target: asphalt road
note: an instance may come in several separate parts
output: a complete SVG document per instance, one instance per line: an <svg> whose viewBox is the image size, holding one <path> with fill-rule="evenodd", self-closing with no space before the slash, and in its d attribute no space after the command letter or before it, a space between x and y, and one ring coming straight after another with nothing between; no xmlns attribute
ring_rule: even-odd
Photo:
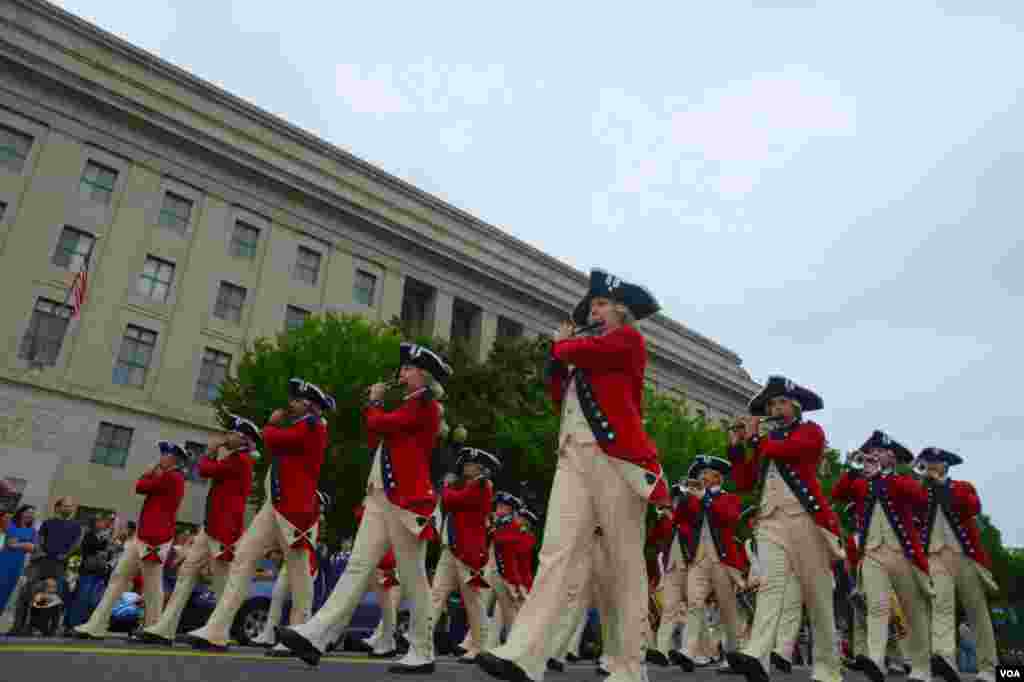
<svg viewBox="0 0 1024 682"><path fill-rule="evenodd" d="M356 654L326 656L316 670L295 659L268 659L261 649L238 647L227 653L198 652L179 644L172 649L131 644L120 640L99 642L59 639L0 638L0 679L27 682L50 680L65 682L105 682L109 680L128 680L200 682L283 682L287 680L343 679L347 682L371 682L387 679L430 679L439 682L489 682L493 679L474 666L457 663L453 658L439 657L436 672L429 676L390 675L386 668L392 661L376 661ZM696 682L742 682L742 677L717 675L713 669L700 670L693 675L684 675L679 669L648 666L651 682L686 679ZM568 665L564 673L548 672L545 681L572 680L599 680L593 661ZM806 669L796 669L792 675L779 678L794 682L804 682L810 678Z"/></svg>

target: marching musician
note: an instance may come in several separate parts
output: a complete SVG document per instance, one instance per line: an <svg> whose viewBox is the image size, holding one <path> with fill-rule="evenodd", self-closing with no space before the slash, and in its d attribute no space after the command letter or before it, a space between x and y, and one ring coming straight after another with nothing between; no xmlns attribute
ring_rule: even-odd
<svg viewBox="0 0 1024 682"><path fill-rule="evenodd" d="M211 438L206 453L199 459L198 472L201 477L213 481L207 496L204 527L189 545L185 559L178 574L173 593L157 623L142 630L136 639L141 642L172 645L182 613L191 596L192 589L200 572L208 569L213 577L214 592L218 595L222 594L236 543L244 530L245 507L252 488L254 457L258 457L255 446L259 439L259 430L253 422L236 415L228 415L229 425L226 433Z"/></svg>
<svg viewBox="0 0 1024 682"><path fill-rule="evenodd" d="M225 589L205 626L189 633L184 638L196 649L227 651L231 626L240 607L247 596L257 563L264 557L268 548L279 547L284 555L292 596L291 623L298 624L309 618L313 602L313 579L317 566L315 550L319 525L320 507L317 485L328 442L327 422L322 413L335 408L335 400L320 388L302 379L292 378L288 386L290 398L287 408L275 410L262 431L262 442L272 457L265 481L266 498L262 507L236 545Z"/></svg>
<svg viewBox="0 0 1024 682"><path fill-rule="evenodd" d="M655 639L655 646L647 651L647 661L661 665L680 664L682 660L681 652L672 648L672 640L676 625L685 626L687 609L687 561L690 539L690 528L683 501L686 497L683 483L679 482L671 488L673 507L660 515L658 520L649 533L648 540L663 547L664 567L660 586L662 603L660 624Z"/></svg>
<svg viewBox="0 0 1024 682"><path fill-rule="evenodd" d="M463 600L470 631L465 654L458 659L463 663L473 663L486 641L486 617L482 592L490 589L482 574L488 560L487 518L491 511L493 500L493 484L489 478L500 469L500 461L492 454L477 448L463 447L456 461L456 469L460 475L451 474L447 477L441 493L441 504L444 514L441 529L442 552L434 574L431 597L432 621L436 623L450 592L458 590Z"/></svg>
<svg viewBox="0 0 1024 682"><path fill-rule="evenodd" d="M518 575L520 582L521 597L524 601L534 586L534 557L537 540L534 529L539 525L539 517L524 504L516 512L519 523L520 541L516 548L516 553L519 563Z"/></svg>
<svg viewBox="0 0 1024 682"><path fill-rule="evenodd" d="M127 542L114 570L107 588L99 604L85 624L75 627L72 631L76 637L84 639L102 639L107 634L110 616L114 606L136 577L141 576L146 605L144 623L147 628L159 621L164 600L162 582L163 567L175 536L177 515L184 493L184 476L181 469L188 464L188 454L180 444L160 440L157 444L160 455L158 463L139 478L136 485L136 493L145 497L140 515L137 533Z"/></svg>
<svg viewBox="0 0 1024 682"><path fill-rule="evenodd" d="M936 673L948 681L956 680L956 605L958 601L963 605L970 628L976 634L978 679L988 682L995 680L995 667L998 662L993 629L986 592L994 593L999 589L991 574L991 559L983 547L976 518L982 509L979 497L971 482L950 479L949 469L964 462L960 455L935 447L928 447L919 454L919 463L928 495L928 504L920 519L922 540L926 549L935 590L935 596L932 614L932 662Z"/></svg>
<svg viewBox="0 0 1024 682"><path fill-rule="evenodd" d="M687 593L689 597L687 624L687 640L680 658L680 667L686 672L694 672L701 627L706 618L705 607L709 595L713 595L718 604L724 632L723 648L727 655L737 652L738 614L735 589L744 585L742 576L743 564L734 540L736 528L742 509L740 496L723 491L722 486L732 467L726 459L705 455L698 455L688 471L688 478L692 481L682 504L682 511L691 529L688 553L692 558L688 570Z"/></svg>
<svg viewBox="0 0 1024 682"><path fill-rule="evenodd" d="M490 587L490 600L494 601L494 618L487 630L485 650L490 650L500 645L501 633L503 629L512 627L521 599L518 586L522 583L519 573L519 563L516 558L518 545L521 540L516 513L524 504L521 499L505 491L500 491L495 494L493 520L489 528L491 560L488 565L492 567L484 576ZM487 602L486 609L492 605Z"/></svg>
<svg viewBox="0 0 1024 682"><path fill-rule="evenodd" d="M826 500L818 476L818 469L826 447L825 433L817 423L802 420L803 413L823 408L823 402L817 394L781 376L773 376L749 405L751 417L741 421L730 433L729 457L733 465L732 474L739 493L749 492L763 484L759 508L758 550L765 574L759 591L751 637L745 649L729 656L730 666L744 673L749 682L762 682L768 678L770 654L775 645L779 614L784 604L788 575L797 574L812 627L814 669L811 677L818 682L840 682L842 672L835 640L832 561L843 556L837 517ZM760 419L767 415L782 423L763 438L760 433Z"/></svg>
<svg viewBox="0 0 1024 682"><path fill-rule="evenodd" d="M389 547L387 552L378 564L376 579L371 582L377 597L377 602L381 609L381 620L371 637L363 641L370 649L370 658L391 658L397 653L397 645L395 639L398 606L401 594L400 583L396 575L397 562L393 548ZM357 524L361 525L365 514L366 498L355 509Z"/></svg>
<svg viewBox="0 0 1024 682"><path fill-rule="evenodd" d="M656 312L660 307L648 290L596 269L591 273L589 290L574 311L572 322L563 323L552 346L547 376L549 392L562 417L559 439L559 458L547 510L547 521L540 556L540 572L504 646L476 657L485 671L498 678L542 680L546 666L546 640L559 617L579 554L586 551L593 528L599 524L604 530L602 541L616 570L609 580L608 596L616 621L607 638L621 647L615 673L622 680L641 680L645 674L645 626L648 596L644 553L646 504L669 505L671 501L654 445L642 426L644 379L647 357L645 340L633 323ZM589 322L601 325L604 332L592 337L574 337L575 328Z"/></svg>
<svg viewBox="0 0 1024 682"><path fill-rule="evenodd" d="M861 501L863 510L859 530L860 577L867 606L867 651L855 659L859 669L874 682L884 682L887 668L885 660L893 607L891 596L895 592L909 621L909 647L912 666L911 679L926 681L931 679L929 604L932 592L928 561L914 528L913 514L927 506L927 496L923 487L910 477L893 473L898 462L909 464L914 458L908 449L882 431L876 429L861 447L862 469L846 470L833 488L832 497L839 502Z"/></svg>
<svg viewBox="0 0 1024 682"><path fill-rule="evenodd" d="M398 408L385 411L383 399L388 386L382 382L371 386L364 414L373 460L368 480L365 512L354 541L352 554L346 569L323 607L307 623L279 630L279 640L307 664L316 666L327 647L331 633L346 628L380 561L390 547L394 548L398 564L399 580L413 600L409 652L388 670L400 674L432 673L435 668L429 584L425 566L427 542L438 537L431 519L437 505L437 497L430 475L431 454L441 429L441 412L438 400L445 394L440 382L451 376L453 370L442 358L425 346L402 342L399 352L398 382L408 391Z"/></svg>

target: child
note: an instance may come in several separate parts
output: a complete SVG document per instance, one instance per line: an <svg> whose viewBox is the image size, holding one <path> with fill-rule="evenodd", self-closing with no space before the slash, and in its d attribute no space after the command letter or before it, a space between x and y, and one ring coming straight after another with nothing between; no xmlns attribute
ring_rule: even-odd
<svg viewBox="0 0 1024 682"><path fill-rule="evenodd" d="M60 621L63 602L58 593L57 579L49 578L44 581L42 590L36 593L31 603L30 626L33 630L38 630L44 636L53 636Z"/></svg>

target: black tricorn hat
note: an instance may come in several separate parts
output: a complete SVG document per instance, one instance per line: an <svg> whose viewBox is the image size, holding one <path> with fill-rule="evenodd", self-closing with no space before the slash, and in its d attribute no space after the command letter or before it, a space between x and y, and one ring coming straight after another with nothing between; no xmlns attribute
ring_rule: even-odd
<svg viewBox="0 0 1024 682"><path fill-rule="evenodd" d="M694 478L704 469L710 468L719 472L724 476L728 476L731 471L732 466L730 462L722 458L706 455L698 455L689 468L688 473L688 478Z"/></svg>
<svg viewBox="0 0 1024 682"><path fill-rule="evenodd" d="M174 456L184 463L188 463L190 457L186 449L179 444L169 441L160 441L156 444L162 456L169 454Z"/></svg>
<svg viewBox="0 0 1024 682"><path fill-rule="evenodd" d="M934 462L943 463L949 466L955 466L963 463L963 459L959 456L953 453L937 447L928 447L923 450L919 456L923 462Z"/></svg>
<svg viewBox="0 0 1024 682"><path fill-rule="evenodd" d="M402 342L400 348L399 371L402 366L414 366L426 371L439 382L443 382L451 376L453 371L450 365L436 353L427 347L408 342Z"/></svg>
<svg viewBox="0 0 1024 682"><path fill-rule="evenodd" d="M585 326L589 320L591 300L595 298L605 298L624 305L628 308L636 320L641 320L659 311L661 307L652 294L645 288L639 285L628 283L600 269L593 269L590 274L589 291L576 307L572 315L573 322L578 326Z"/></svg>
<svg viewBox="0 0 1024 682"><path fill-rule="evenodd" d="M227 414L227 427L229 431L236 432L255 440L260 440L261 433L255 423L249 420L234 414Z"/></svg>
<svg viewBox="0 0 1024 682"><path fill-rule="evenodd" d="M772 375L759 393L750 401L749 408L750 414L754 416L765 416L768 402L772 399L778 397L786 397L797 401L804 412L818 410L823 408L823 399L812 391L782 376Z"/></svg>
<svg viewBox="0 0 1024 682"><path fill-rule="evenodd" d="M902 463L911 463L914 458L913 453L907 448L898 442L890 438L887 434L880 430L875 430L871 436L864 443L860 449L863 453L875 448L891 450Z"/></svg>
<svg viewBox="0 0 1024 682"><path fill-rule="evenodd" d="M524 505L523 501L519 498L505 491L498 491L495 495L493 501L493 505L502 504L510 506L515 510L521 509Z"/></svg>
<svg viewBox="0 0 1024 682"><path fill-rule="evenodd" d="M289 393L292 397L309 400L320 405L323 410L334 410L336 406L335 399L317 386L300 378L293 378L289 380Z"/></svg>
<svg viewBox="0 0 1024 682"><path fill-rule="evenodd" d="M488 468L493 472L497 472L501 467L501 463L497 456L478 448L468 447L463 447L460 452L456 460L456 468L460 469L465 463L476 462Z"/></svg>

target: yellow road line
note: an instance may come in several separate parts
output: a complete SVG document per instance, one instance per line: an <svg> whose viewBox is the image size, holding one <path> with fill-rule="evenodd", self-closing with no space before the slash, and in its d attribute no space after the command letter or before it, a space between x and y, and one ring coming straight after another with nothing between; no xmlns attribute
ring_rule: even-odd
<svg viewBox="0 0 1024 682"><path fill-rule="evenodd" d="M171 656L227 658L245 660L254 660L292 662L297 662L298 658L276 658L258 654L201 651L169 648L162 650L156 649L110 648L76 646L44 645L7 645L0 642L0 654L7 653L80 653L106 655L141 656ZM387 659L379 660L341 656L326 656L321 659L321 663L332 663L330 662L365 664L391 663L395 662Z"/></svg>

